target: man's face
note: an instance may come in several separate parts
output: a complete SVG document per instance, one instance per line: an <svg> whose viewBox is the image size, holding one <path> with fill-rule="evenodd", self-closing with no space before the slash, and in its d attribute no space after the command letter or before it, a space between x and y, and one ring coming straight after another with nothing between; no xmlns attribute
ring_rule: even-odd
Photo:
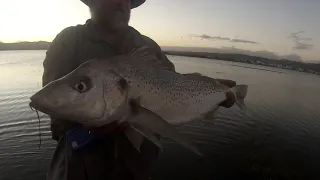
<svg viewBox="0 0 320 180"><path fill-rule="evenodd" d="M124 26L127 26L130 18L131 6L131 0L89 0L89 5L93 18L94 19L100 23L102 23L108 26L112 29L116 29L120 28Z"/></svg>

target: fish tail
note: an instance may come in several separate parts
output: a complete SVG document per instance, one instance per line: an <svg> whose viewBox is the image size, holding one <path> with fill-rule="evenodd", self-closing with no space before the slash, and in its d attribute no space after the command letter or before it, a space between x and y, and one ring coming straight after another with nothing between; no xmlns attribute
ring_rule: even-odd
<svg viewBox="0 0 320 180"><path fill-rule="evenodd" d="M236 101L235 100L236 104L240 107L240 109L244 110L246 107L245 102L244 104L244 100L247 94L248 88L248 86L246 85L237 85L233 87L232 90L233 91L235 95Z"/></svg>

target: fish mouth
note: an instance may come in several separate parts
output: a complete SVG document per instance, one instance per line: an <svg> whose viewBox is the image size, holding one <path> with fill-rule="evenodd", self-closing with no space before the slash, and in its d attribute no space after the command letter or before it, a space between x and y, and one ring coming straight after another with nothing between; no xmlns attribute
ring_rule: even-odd
<svg viewBox="0 0 320 180"><path fill-rule="evenodd" d="M53 115L54 113L55 112L46 107L35 102L36 101L32 101L29 103L29 107L33 110L36 110L49 115Z"/></svg>

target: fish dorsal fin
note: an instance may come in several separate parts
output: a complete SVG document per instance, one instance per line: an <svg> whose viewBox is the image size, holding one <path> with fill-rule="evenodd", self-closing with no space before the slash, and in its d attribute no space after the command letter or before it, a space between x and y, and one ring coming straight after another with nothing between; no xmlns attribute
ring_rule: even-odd
<svg viewBox="0 0 320 180"><path fill-rule="evenodd" d="M232 80L224 79L214 79L217 81L221 84L222 84L230 88L232 88L236 86L236 82Z"/></svg>
<svg viewBox="0 0 320 180"><path fill-rule="evenodd" d="M131 124L136 124L146 129L151 132L159 134L161 136L166 137L172 139L180 144L185 147L189 149L195 153L201 156L203 155L198 151L196 147L185 138L180 135L177 131L175 127L159 116L151 111L147 109L142 107L135 103L131 103L132 109L133 111L133 115L128 122ZM149 137L148 139L152 141Z"/></svg>
<svg viewBox="0 0 320 180"><path fill-rule="evenodd" d="M232 80L226 79L216 79L203 75L199 73L196 72L194 73L183 74L183 75L196 80L206 80L211 82L216 81L230 88L232 88L236 86L236 82Z"/></svg>
<svg viewBox="0 0 320 180"><path fill-rule="evenodd" d="M189 79L193 80L197 80L202 81L215 83L215 79L212 78L201 74L196 72L192 73L184 74L181 74Z"/></svg>

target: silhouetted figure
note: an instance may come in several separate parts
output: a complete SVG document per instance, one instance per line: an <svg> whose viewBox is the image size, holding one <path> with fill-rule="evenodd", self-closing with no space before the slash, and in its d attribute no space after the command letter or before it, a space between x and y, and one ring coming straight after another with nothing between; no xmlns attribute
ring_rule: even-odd
<svg viewBox="0 0 320 180"><path fill-rule="evenodd" d="M134 49L144 46L149 47L148 54L155 57L150 63L160 64L172 71L175 70L174 66L161 51L160 46L148 37L142 35L133 28L128 25L131 9L139 6L145 2L145 0L81 0L90 7L91 17L84 25L79 25L66 28L56 36L47 52L44 62L43 86L50 82L67 74L73 70L82 63L92 58L112 57L118 54L128 54ZM93 140L81 149L77 150L72 149L67 140L67 134L79 126L66 120L63 120L51 117L51 124L52 136L58 143L49 168L47 176L47 180L84 180L129 179L141 180L148 179L155 161L157 160L159 151L157 147L149 141L145 139L139 154L134 148L128 140L123 131L126 127L111 125L102 129L103 135Z"/></svg>

